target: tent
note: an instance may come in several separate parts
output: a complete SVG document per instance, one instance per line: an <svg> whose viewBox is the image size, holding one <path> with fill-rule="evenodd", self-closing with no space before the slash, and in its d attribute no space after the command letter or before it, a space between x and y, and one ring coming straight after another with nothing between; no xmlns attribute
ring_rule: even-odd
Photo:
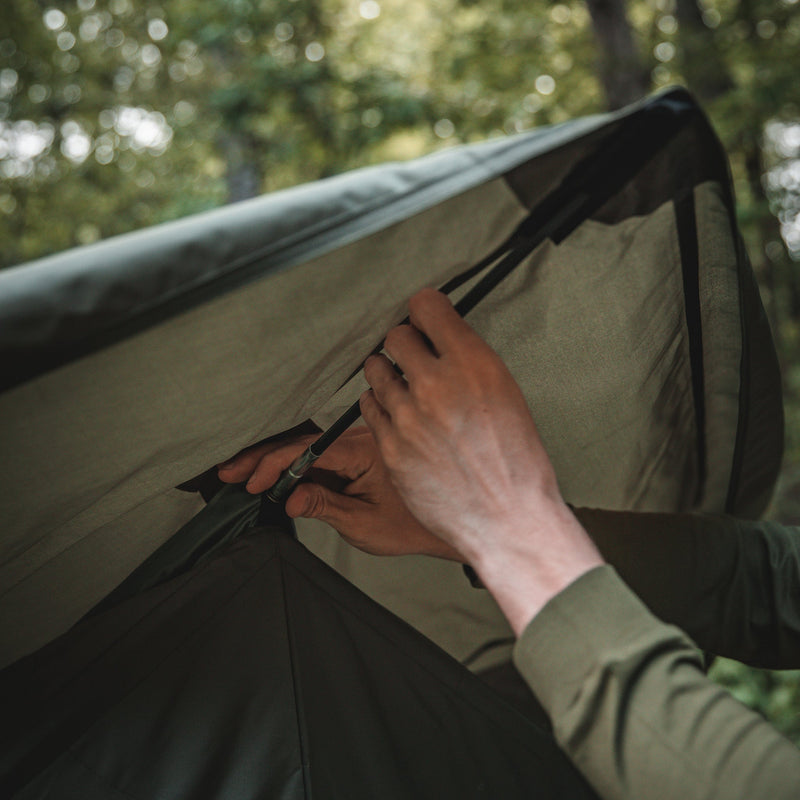
<svg viewBox="0 0 800 800"><path fill-rule="evenodd" d="M722 511L753 516L764 510L782 453L780 381L768 327L736 225L726 158L704 115L686 92L677 88L621 111L445 151L412 162L368 168L75 250L0 273L0 412L3 418L0 574L0 689L4 709L0 795L24 797L516 797L592 796L537 725L495 696L457 661L486 666L508 658L508 629L487 594L470 588L454 566L411 559L375 563L310 525L293 538L286 520L258 515L258 501L233 488L214 493L213 465L248 445L299 426L326 427L361 393L360 364L404 314L407 298L423 285L443 287L469 308L468 319L505 359L529 400L567 500L577 505L625 509Z"/></svg>

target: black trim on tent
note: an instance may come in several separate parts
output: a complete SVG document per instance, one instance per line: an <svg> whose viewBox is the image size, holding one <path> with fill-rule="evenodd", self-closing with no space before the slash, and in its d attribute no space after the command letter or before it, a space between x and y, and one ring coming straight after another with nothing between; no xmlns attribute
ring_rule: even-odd
<svg viewBox="0 0 800 800"><path fill-rule="evenodd" d="M739 304L741 339L742 343L739 370L739 411L736 436L731 471L725 505L725 513L734 514L737 509L737 501L748 435L748 422L750 409L749 394L747 390L751 376L750 349L748 345L749 333L748 317L742 276L740 269L739 282Z"/></svg>
<svg viewBox="0 0 800 800"><path fill-rule="evenodd" d="M783 450L784 419L780 365L768 321L743 244L731 216L732 235L739 254L739 299L742 345L739 373L739 418L729 486L725 508L725 512L748 518L759 517L772 494L780 469L780 456Z"/></svg>
<svg viewBox="0 0 800 800"><path fill-rule="evenodd" d="M703 345L699 277L699 251L696 220L694 194L691 190L675 201L674 205L682 268L684 300L690 359L692 389L697 437L697 461L698 479L694 504L701 502L706 477L705 384L703 361Z"/></svg>
<svg viewBox="0 0 800 800"><path fill-rule="evenodd" d="M548 238L558 245L633 178L643 165L653 158L697 112L696 106L676 98L671 102L664 102L644 113L626 118L610 137L577 164L558 187L540 202L523 221L508 242L509 254L455 305L463 317L468 313L523 260Z"/></svg>

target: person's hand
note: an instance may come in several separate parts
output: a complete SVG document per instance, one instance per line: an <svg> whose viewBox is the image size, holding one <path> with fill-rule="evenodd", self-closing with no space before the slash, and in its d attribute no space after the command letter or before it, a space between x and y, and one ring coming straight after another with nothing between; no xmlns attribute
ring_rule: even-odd
<svg viewBox="0 0 800 800"><path fill-rule="evenodd" d="M391 477L407 507L426 529L453 545L478 572L518 632L546 601L585 571L603 562L593 544L560 496L557 480L521 391L502 361L454 310L447 297L433 290L424 290L410 299L410 323L391 330L384 348L405 374L402 378L383 354L369 358L364 371L371 388L361 396L362 415L373 433Z"/></svg>
<svg viewBox="0 0 800 800"><path fill-rule="evenodd" d="M286 501L286 511L291 518L303 517L320 519L334 527L347 542L366 552L377 555L423 554L456 560L461 560L458 552L425 529L410 513L392 484L370 431L362 427L346 432L327 449L308 474L306 482L300 483ZM284 469L317 437L312 435L285 441L275 441L243 451L217 469L220 479L228 483L247 482L247 491L258 494L272 486Z"/></svg>

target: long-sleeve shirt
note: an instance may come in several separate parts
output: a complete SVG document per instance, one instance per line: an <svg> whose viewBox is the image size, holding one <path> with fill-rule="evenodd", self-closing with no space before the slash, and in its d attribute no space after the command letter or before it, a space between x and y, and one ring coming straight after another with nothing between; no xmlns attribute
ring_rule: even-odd
<svg viewBox="0 0 800 800"><path fill-rule="evenodd" d="M800 751L760 717L705 677L697 647L766 667L800 667L800 531L775 524L695 515L663 515L578 511L578 516L612 566L599 567L585 574L548 603L524 631L513 652L516 665L550 715L557 740L603 798L767 800L800 799Z"/></svg>

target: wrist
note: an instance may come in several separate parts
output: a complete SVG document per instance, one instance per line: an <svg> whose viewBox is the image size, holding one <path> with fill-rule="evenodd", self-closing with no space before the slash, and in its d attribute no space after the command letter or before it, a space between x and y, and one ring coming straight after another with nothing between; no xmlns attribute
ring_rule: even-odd
<svg viewBox="0 0 800 800"><path fill-rule="evenodd" d="M528 624L550 600L585 573L604 563L599 551L570 510L563 502L558 501L530 519L519 523L514 531L505 531L500 535L487 537L487 546L471 555L470 562L500 607L518 637Z"/></svg>
<svg viewBox="0 0 800 800"><path fill-rule="evenodd" d="M433 538L427 544L424 550L420 551L426 555L442 559L449 560L464 564L466 561L465 557L460 552L447 542L432 534L428 534Z"/></svg>

